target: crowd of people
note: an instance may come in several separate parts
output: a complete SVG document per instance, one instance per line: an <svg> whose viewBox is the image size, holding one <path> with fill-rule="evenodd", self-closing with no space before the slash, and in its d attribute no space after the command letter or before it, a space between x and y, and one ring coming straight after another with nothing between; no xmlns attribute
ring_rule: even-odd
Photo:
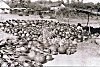
<svg viewBox="0 0 100 67"><path fill-rule="evenodd" d="M8 20L5 22L0 22L0 29L6 33L11 34L12 34L17 37L16 38L15 40L10 39L12 38L7 38L5 42L2 42L3 40L1 42L3 43L0 43L0 62L1 67L39 67L44 66L42 65L48 61L53 60L53 59L52 55L63 54L69 55L73 54L78 51L77 50L78 43L81 42L88 40L89 36L90 36L88 31L84 28L83 30L83 26L79 23L76 25L72 25L64 23L62 23L50 20L17 20L11 19L13 20ZM25 59L22 59L23 58Z"/></svg>

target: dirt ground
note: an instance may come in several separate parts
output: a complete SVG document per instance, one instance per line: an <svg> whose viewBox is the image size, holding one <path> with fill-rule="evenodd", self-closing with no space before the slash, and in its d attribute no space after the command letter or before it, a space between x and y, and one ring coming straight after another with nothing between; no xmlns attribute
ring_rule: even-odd
<svg viewBox="0 0 100 67"><path fill-rule="evenodd" d="M99 54L100 50L99 52L100 48L100 45L97 45L93 43L90 43L90 41L86 41L88 42L80 43L78 45L77 52L75 54L71 55L60 55L54 56L54 60L52 61L50 61L43 65L46 67L49 66L100 66L100 52ZM14 15L4 14L0 14L0 21L4 21L10 19L20 19L29 20L33 20L40 19L39 16L34 16L32 15L28 17L29 16L22 16ZM87 19L70 19L69 23L71 24L82 23L82 25L86 25L87 21ZM99 27L100 26L99 21L100 23L100 20L98 20L94 19L96 20L92 19L91 18L90 23L89 25L95 27ZM45 19L49 20L51 20L47 18L49 17L45 17ZM4 34L0 33L0 36L4 37L2 35ZM52 19L55 21L58 21L54 19ZM67 18L66 20L68 20ZM66 23L68 23L67 21Z"/></svg>
<svg viewBox="0 0 100 67"><path fill-rule="evenodd" d="M95 44L91 43L88 42L90 41L78 44L77 52L75 54L71 55L59 55L55 56L55 59L54 60L49 62L43 65L46 67L47 66L100 66L100 54L99 55L98 50L100 53L99 49L100 49L100 44L99 46Z"/></svg>

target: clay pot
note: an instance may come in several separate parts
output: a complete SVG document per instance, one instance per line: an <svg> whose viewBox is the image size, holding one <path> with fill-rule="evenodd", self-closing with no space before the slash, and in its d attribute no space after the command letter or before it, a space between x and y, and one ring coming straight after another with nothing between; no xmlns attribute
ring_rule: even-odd
<svg viewBox="0 0 100 67"><path fill-rule="evenodd" d="M41 54L38 54L36 55L34 60L37 62L41 63L45 63L46 61L46 56L45 56Z"/></svg>
<svg viewBox="0 0 100 67"><path fill-rule="evenodd" d="M72 40L72 44L76 45L77 43L77 41L76 38L73 42Z"/></svg>
<svg viewBox="0 0 100 67"><path fill-rule="evenodd" d="M57 51L57 47L54 45L52 45L48 48L52 51L56 51L55 52Z"/></svg>
<svg viewBox="0 0 100 67"><path fill-rule="evenodd" d="M27 62L24 62L23 65L25 67L31 67L31 64Z"/></svg>
<svg viewBox="0 0 100 67"><path fill-rule="evenodd" d="M17 23L12 23L16 26L19 24Z"/></svg>
<svg viewBox="0 0 100 67"><path fill-rule="evenodd" d="M28 49L24 47L20 47L21 52L26 52L27 50Z"/></svg>
<svg viewBox="0 0 100 67"><path fill-rule="evenodd" d="M19 33L14 33L14 36L17 36L18 34Z"/></svg>
<svg viewBox="0 0 100 67"><path fill-rule="evenodd" d="M67 55L71 55L71 52L69 47L67 50L66 48L66 53Z"/></svg>
<svg viewBox="0 0 100 67"><path fill-rule="evenodd" d="M22 32L25 34L27 34L27 31Z"/></svg>
<svg viewBox="0 0 100 67"><path fill-rule="evenodd" d="M0 28L3 32L5 28L3 27Z"/></svg>
<svg viewBox="0 0 100 67"><path fill-rule="evenodd" d="M53 60L53 59L52 55L46 55L46 60L49 61Z"/></svg>
<svg viewBox="0 0 100 67"><path fill-rule="evenodd" d="M49 49L44 49L43 51L50 54L51 52L51 50Z"/></svg>
<svg viewBox="0 0 100 67"><path fill-rule="evenodd" d="M62 44L58 49L59 54L65 54L66 52L66 46L65 48Z"/></svg>
<svg viewBox="0 0 100 67"><path fill-rule="evenodd" d="M44 66L40 63L34 63L34 67L42 67Z"/></svg>
<svg viewBox="0 0 100 67"><path fill-rule="evenodd" d="M85 41L88 40L88 36L83 36L83 40Z"/></svg>
<svg viewBox="0 0 100 67"><path fill-rule="evenodd" d="M96 38L95 43L98 45L100 45L100 35Z"/></svg>
<svg viewBox="0 0 100 67"><path fill-rule="evenodd" d="M50 54L57 55L58 55L58 52L56 51L52 51L52 53Z"/></svg>
<svg viewBox="0 0 100 67"><path fill-rule="evenodd" d="M78 35L78 38L82 38L82 36L80 35Z"/></svg>
<svg viewBox="0 0 100 67"><path fill-rule="evenodd" d="M17 47L16 50L16 52L20 52L21 51L19 47Z"/></svg>
<svg viewBox="0 0 100 67"><path fill-rule="evenodd" d="M25 34L22 34L21 37L25 37Z"/></svg>
<svg viewBox="0 0 100 67"><path fill-rule="evenodd" d="M19 41L19 45L23 45L25 43L23 41Z"/></svg>
<svg viewBox="0 0 100 67"><path fill-rule="evenodd" d="M8 63L6 62L2 62L1 67L8 67Z"/></svg>
<svg viewBox="0 0 100 67"><path fill-rule="evenodd" d="M67 35L64 37L67 39L70 37Z"/></svg>
<svg viewBox="0 0 100 67"><path fill-rule="evenodd" d="M28 37L30 34L27 33L26 36Z"/></svg>
<svg viewBox="0 0 100 67"><path fill-rule="evenodd" d="M75 49L74 47L70 49L70 53L73 54L76 52L76 47Z"/></svg>
<svg viewBox="0 0 100 67"><path fill-rule="evenodd" d="M34 51L30 51L30 53L28 53L28 57L30 60L34 60L35 56L36 56L36 52Z"/></svg>
<svg viewBox="0 0 100 67"><path fill-rule="evenodd" d="M31 48L31 46L33 45L29 44L28 43L27 48Z"/></svg>
<svg viewBox="0 0 100 67"><path fill-rule="evenodd" d="M75 45L73 44L69 44L69 47L73 47Z"/></svg>

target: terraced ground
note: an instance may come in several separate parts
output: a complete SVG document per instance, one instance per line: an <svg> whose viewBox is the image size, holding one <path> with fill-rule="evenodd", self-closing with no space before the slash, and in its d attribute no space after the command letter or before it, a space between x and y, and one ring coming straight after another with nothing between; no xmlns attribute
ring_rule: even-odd
<svg viewBox="0 0 100 67"><path fill-rule="evenodd" d="M100 50L100 45L96 45L95 43L91 43L91 38L89 41L81 43L78 44L77 52L75 54L71 55L58 55L53 57L56 58L52 61L47 62L49 63L44 64L44 66L47 66L45 67L50 66L100 66L100 52L99 54ZM27 16L21 17L20 17L17 15L11 15L7 14L9 15L1 14L0 15L0 20L2 21L10 19L24 19L25 20L26 19L27 20L40 19L39 16L32 16L32 15L28 17ZM83 25L87 25L85 23L87 22L86 18L85 20L77 19L72 19L71 21L70 19L70 24L74 24L73 23L75 24L79 22L82 22ZM98 27L99 25L99 20L91 20L93 19L90 20L91 26ZM0 33L0 38L4 37L6 36L2 33ZM45 19L49 20L51 19L48 19L46 16Z"/></svg>

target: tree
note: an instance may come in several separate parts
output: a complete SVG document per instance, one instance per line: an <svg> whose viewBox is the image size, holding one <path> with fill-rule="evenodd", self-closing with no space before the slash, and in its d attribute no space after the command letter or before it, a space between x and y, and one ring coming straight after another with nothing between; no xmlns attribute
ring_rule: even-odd
<svg viewBox="0 0 100 67"><path fill-rule="evenodd" d="M84 3L84 5L86 9L90 9L94 7L94 3L92 2L88 2L90 3Z"/></svg>
<svg viewBox="0 0 100 67"><path fill-rule="evenodd" d="M96 9L100 8L100 4L99 1L96 5L95 3L95 9Z"/></svg>

